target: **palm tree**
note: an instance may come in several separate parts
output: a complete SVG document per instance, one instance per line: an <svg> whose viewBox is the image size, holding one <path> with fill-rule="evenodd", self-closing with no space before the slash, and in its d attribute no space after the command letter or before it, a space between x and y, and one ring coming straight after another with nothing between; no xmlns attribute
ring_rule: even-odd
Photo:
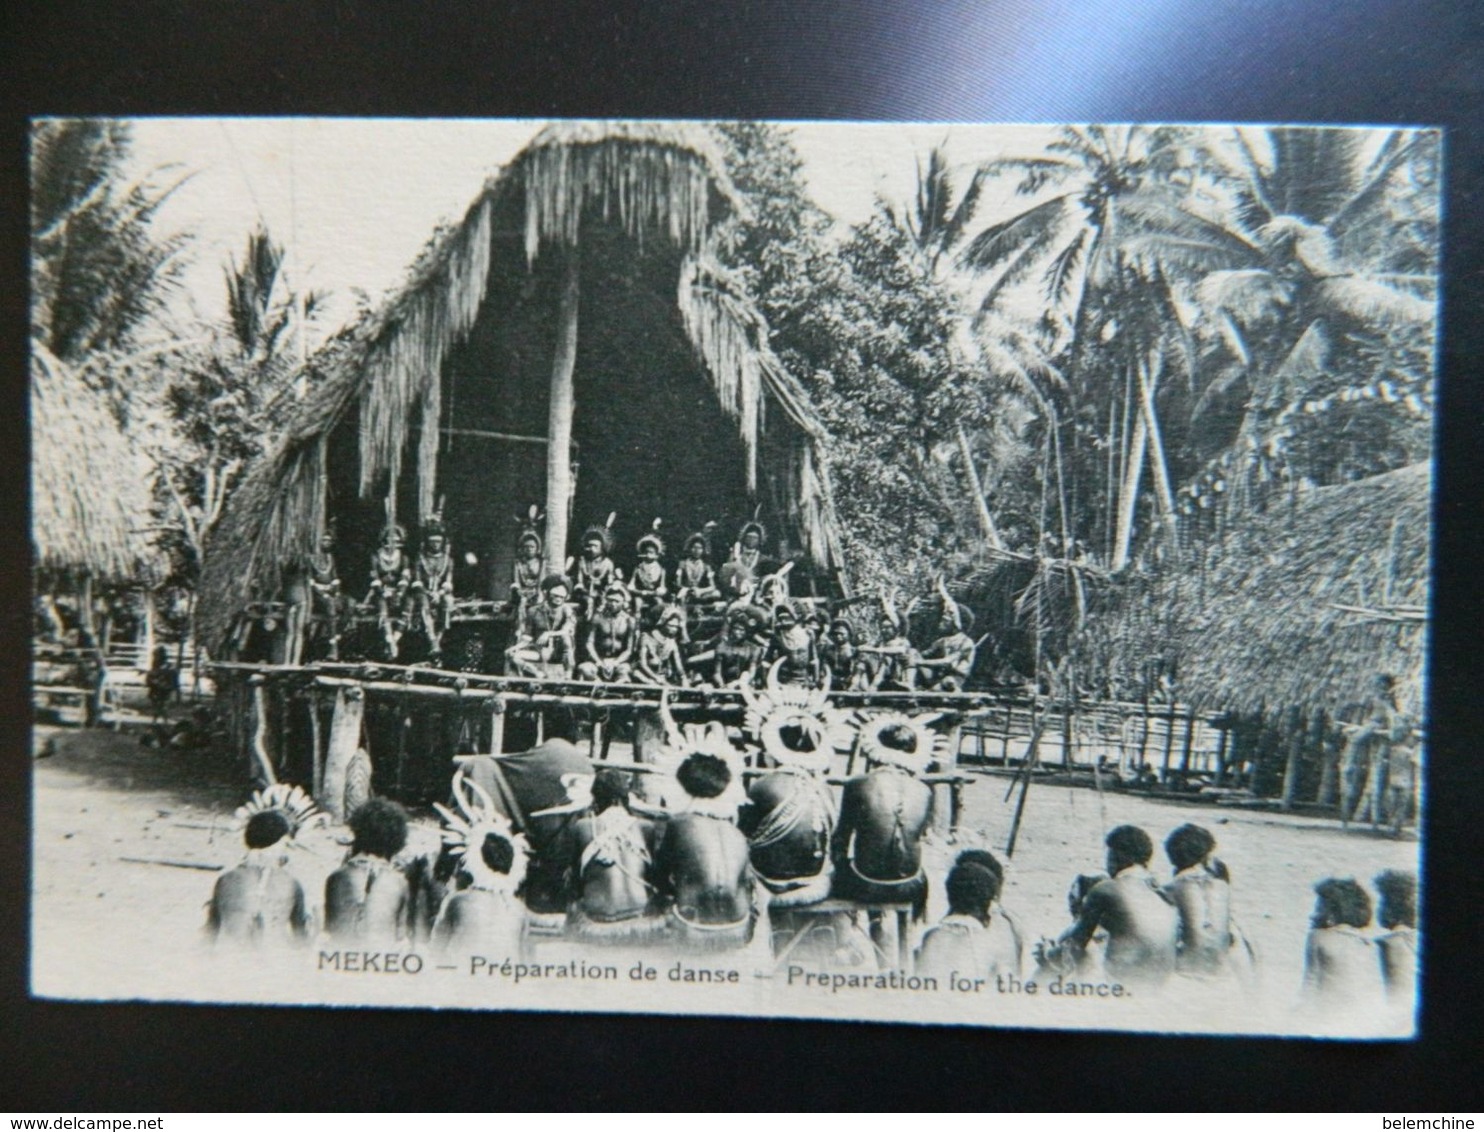
<svg viewBox="0 0 1484 1132"><path fill-rule="evenodd" d="M965 245L958 262L989 281L978 302L981 332L997 326L991 316L1008 314L1025 303L1024 284L1039 272L1042 313L1038 325L1041 348L1067 380L1048 426L1055 439L1059 480L1066 461L1071 471L1061 506L1073 538L1087 539L1089 525L1102 515L1104 553L1114 571L1128 564L1146 462L1152 470L1157 507L1172 541L1177 534L1173 485L1158 408L1169 361L1189 358L1170 268L1147 248L1135 254L1131 244L1148 236L1190 186L1180 178L1190 132L1179 127L1064 127L1041 155L997 159L982 167L985 176L1019 175L1016 192L1043 199L982 231Z"/></svg>
<svg viewBox="0 0 1484 1132"><path fill-rule="evenodd" d="M1408 461L1406 453L1386 461L1392 447L1380 433L1413 423L1425 451L1437 282L1436 132L1392 129L1379 138L1366 131L1283 127L1265 130L1236 129L1196 155L1219 189L1204 209L1192 200L1133 242L1135 248L1201 275L1195 294L1201 314L1199 394L1190 412L1194 449L1209 462L1190 490L1197 503L1217 493L1244 503L1262 483L1295 476L1328 482L1357 464L1342 438L1352 435L1370 454L1358 458L1364 471L1379 471Z"/></svg>

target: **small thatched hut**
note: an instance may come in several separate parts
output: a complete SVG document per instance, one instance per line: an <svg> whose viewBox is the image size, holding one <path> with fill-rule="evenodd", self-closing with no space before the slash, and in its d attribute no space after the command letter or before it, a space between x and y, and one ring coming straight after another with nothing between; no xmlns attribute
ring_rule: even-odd
<svg viewBox="0 0 1484 1132"><path fill-rule="evenodd" d="M245 600L276 588L281 564L312 549L329 516L337 523L341 572L353 594L364 589L368 559L389 509L412 528L444 498L444 518L458 557L455 585L460 594L497 597L508 584L520 513L532 502L545 505L547 561L559 562L576 548L568 533L617 511L619 544L626 550L656 515L666 517L673 537L710 519L733 522L760 509L782 552L801 555L820 575L841 586L839 545L822 448L824 435L800 386L769 351L764 324L741 287L709 254L718 227L742 207L706 132L698 127L609 122L553 124L489 181L458 224L437 232L400 291L327 344L308 364L310 393L275 447L251 470L223 517L205 564L199 615L203 639L215 644Z"/></svg>
<svg viewBox="0 0 1484 1132"><path fill-rule="evenodd" d="M35 343L31 358L32 538L35 567L44 576L71 578L80 583L133 581L154 556L145 534L150 514L149 469L100 397L69 367Z"/></svg>
<svg viewBox="0 0 1484 1132"><path fill-rule="evenodd" d="M1367 700L1379 673L1394 677L1397 706L1414 720L1422 719L1429 576L1430 464L1422 463L1352 483L1314 489L1245 517L1223 538L1192 550L1180 568L1126 588L1118 600L1110 639L1130 680L1146 678L1151 660L1171 681L1175 696L1200 711L1247 721L1273 741L1287 764L1282 788L1286 799L1294 797L1296 773L1318 775L1320 800L1333 794L1334 724ZM1309 736L1301 742L1288 742L1299 731Z"/></svg>

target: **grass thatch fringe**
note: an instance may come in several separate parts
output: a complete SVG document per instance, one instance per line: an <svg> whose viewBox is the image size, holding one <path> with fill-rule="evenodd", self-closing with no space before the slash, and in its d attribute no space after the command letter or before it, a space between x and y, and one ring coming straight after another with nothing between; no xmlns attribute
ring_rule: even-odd
<svg viewBox="0 0 1484 1132"><path fill-rule="evenodd" d="M364 496L399 477L409 431L422 420L417 458L419 519L432 508L435 495L442 364L450 347L469 331L485 298L495 211L523 207L528 256L546 240L576 240L583 210L594 206L637 239L670 238L688 255L695 278L705 275L704 294L682 286L682 316L726 412L736 420L749 452L749 486L756 482L756 450L769 425L768 401L782 409L777 428L786 430L792 515L818 562L841 563L840 542L823 455L825 436L801 388L767 348L766 327L743 293L717 270L704 274L699 266L707 235L723 216L745 212L711 139L698 126L642 122L563 122L544 128L510 167L490 179L459 225L439 228L410 271L407 282L384 303L327 342L307 364L311 393L286 422L280 442L248 471L217 528L204 568L198 617L202 640L215 644L224 637L234 614L254 594L276 590L283 562L314 549L323 515L323 437L359 403L359 489Z"/></svg>
<svg viewBox="0 0 1484 1132"><path fill-rule="evenodd" d="M1214 710L1275 711L1287 708L1337 710L1364 700L1376 673L1395 675L1402 707L1420 713L1426 660L1426 627L1424 622L1359 618L1338 607L1390 605L1427 608L1429 595L1430 465L1423 463L1349 484L1319 488L1247 518L1225 538L1196 551L1199 557L1129 590L1114 617L1118 658L1131 676L1150 658L1162 656L1173 669L1176 693L1183 701Z"/></svg>
<svg viewBox="0 0 1484 1132"><path fill-rule="evenodd" d="M33 341L31 358L32 540L39 569L85 573L103 580L131 580L156 557L142 529L149 525L151 470L146 460L136 451L103 401L70 367Z"/></svg>
<svg viewBox="0 0 1484 1132"><path fill-rule="evenodd" d="M418 518L425 517L433 508L436 484L442 366L447 350L467 333L478 313L488 281L490 262L490 204L486 199L452 238L440 275L408 299L396 325L373 345L364 363L367 378L362 389L359 442L360 464L359 491L366 498L386 476L392 484L399 479L407 435L419 412L423 421L418 452Z"/></svg>

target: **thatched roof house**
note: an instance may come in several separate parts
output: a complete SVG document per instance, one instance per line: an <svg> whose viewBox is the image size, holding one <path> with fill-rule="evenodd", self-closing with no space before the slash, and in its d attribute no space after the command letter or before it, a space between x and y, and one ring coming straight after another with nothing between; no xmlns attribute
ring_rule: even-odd
<svg viewBox="0 0 1484 1132"><path fill-rule="evenodd" d="M34 343L31 360L32 542L38 570L107 582L132 580L154 555L143 532L150 516L149 470L101 398L68 366Z"/></svg>
<svg viewBox="0 0 1484 1132"><path fill-rule="evenodd" d="M278 444L250 472L223 516L205 565L200 611L204 639L215 642L248 596L275 588L282 563L313 548L328 514L337 524L342 574L354 594L365 588L364 567L389 509L409 528L445 499L444 517L459 560L459 592L495 594L508 579L520 512L534 501L546 510L548 562L577 551L568 533L617 511L619 544L627 549L655 516L665 516L672 539L710 519L732 523L760 508L782 549L802 554L823 574L840 578L839 542L823 455L824 435L800 386L768 349L765 325L741 287L709 254L717 228L742 207L705 130L693 126L605 122L553 124L487 183L459 223L436 233L400 290L321 349L309 362L311 395L291 417Z"/></svg>
<svg viewBox="0 0 1484 1132"><path fill-rule="evenodd" d="M1425 666L1429 577L1430 465L1422 463L1348 484L1315 489L1243 520L1224 538L1196 551L1200 558L1126 594L1117 615L1119 650L1127 662L1159 657L1173 675L1178 698L1203 709L1266 713L1291 708L1333 714L1366 699L1378 672L1396 676L1399 706L1420 716Z"/></svg>

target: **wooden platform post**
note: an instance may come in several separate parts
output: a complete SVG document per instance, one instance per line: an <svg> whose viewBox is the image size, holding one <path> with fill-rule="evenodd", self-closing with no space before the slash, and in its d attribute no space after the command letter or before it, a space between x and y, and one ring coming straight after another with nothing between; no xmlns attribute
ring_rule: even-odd
<svg viewBox="0 0 1484 1132"><path fill-rule="evenodd" d="M344 821L347 816L344 804L347 769L360 744L365 706L364 691L355 687L343 687L337 691L331 725L322 783L322 793L316 798L321 806L337 820Z"/></svg>
<svg viewBox="0 0 1484 1132"><path fill-rule="evenodd" d="M489 754L497 756L503 753L506 710L506 705L503 697L497 696L490 700L491 716Z"/></svg>
<svg viewBox="0 0 1484 1132"><path fill-rule="evenodd" d="M571 439L575 403L573 377L577 349L580 282L580 262L576 242L562 249L562 276L558 310L558 331L550 384L547 457L546 534L545 543L547 559L559 571L565 558L568 539L568 525L572 494Z"/></svg>

